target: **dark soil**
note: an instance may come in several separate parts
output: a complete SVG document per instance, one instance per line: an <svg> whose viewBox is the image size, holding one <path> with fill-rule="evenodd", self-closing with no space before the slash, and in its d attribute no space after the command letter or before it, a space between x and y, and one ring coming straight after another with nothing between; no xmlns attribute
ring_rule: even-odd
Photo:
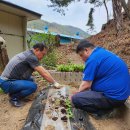
<svg viewBox="0 0 130 130"><path fill-rule="evenodd" d="M61 106L66 108L67 107L65 101L64 100L60 100L60 104Z"/></svg>
<svg viewBox="0 0 130 130"><path fill-rule="evenodd" d="M68 118L66 116L62 116L64 117L61 117L61 120L65 122L67 122Z"/></svg>
<svg viewBox="0 0 130 130"><path fill-rule="evenodd" d="M58 109L60 107L55 107L55 109Z"/></svg>
<svg viewBox="0 0 130 130"><path fill-rule="evenodd" d="M66 110L63 108L61 110L62 115L63 114L67 114Z"/></svg>
<svg viewBox="0 0 130 130"><path fill-rule="evenodd" d="M58 118L59 117L53 117L52 120L56 121Z"/></svg>

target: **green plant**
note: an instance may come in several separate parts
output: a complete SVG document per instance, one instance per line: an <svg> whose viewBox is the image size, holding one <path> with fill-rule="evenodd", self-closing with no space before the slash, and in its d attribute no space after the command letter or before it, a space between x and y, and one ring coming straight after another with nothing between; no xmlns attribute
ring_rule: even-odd
<svg viewBox="0 0 130 130"><path fill-rule="evenodd" d="M67 117L69 118L73 118L72 108L71 101L67 98L65 101L67 109Z"/></svg>
<svg viewBox="0 0 130 130"><path fill-rule="evenodd" d="M65 72L82 72L84 68L84 65L72 64L66 64L68 65L61 64L63 65L58 65L57 68L58 71Z"/></svg>
<svg viewBox="0 0 130 130"><path fill-rule="evenodd" d="M33 45L39 42L44 42L47 47L48 47L49 51L52 51L55 47L55 45L57 45L56 41L55 36L54 36L49 33L48 34L44 33L38 33L33 35L32 34L31 39L30 45L32 48Z"/></svg>
<svg viewBox="0 0 130 130"><path fill-rule="evenodd" d="M2 89L0 87L0 93L4 93Z"/></svg>
<svg viewBox="0 0 130 130"><path fill-rule="evenodd" d="M31 47L35 44L40 42L44 42L48 49L48 52L46 56L41 60L41 64L48 66L50 66L55 67L57 63L57 55L55 50L57 43L55 36L52 35L48 33L49 34L43 34L37 33L39 34L35 34L31 36L31 38L30 47Z"/></svg>
<svg viewBox="0 0 130 130"><path fill-rule="evenodd" d="M53 50L53 51L48 53L41 61L42 64L50 67L51 69L51 65L53 67L56 67L57 61L57 54L55 50Z"/></svg>

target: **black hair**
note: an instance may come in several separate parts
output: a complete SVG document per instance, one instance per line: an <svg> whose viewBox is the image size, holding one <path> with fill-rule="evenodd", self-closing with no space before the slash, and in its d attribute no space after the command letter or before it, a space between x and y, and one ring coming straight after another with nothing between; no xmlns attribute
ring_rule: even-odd
<svg viewBox="0 0 130 130"><path fill-rule="evenodd" d="M44 51L42 50L47 49L47 46L43 43L36 43L33 47L33 49L37 49L37 47L40 51Z"/></svg>
<svg viewBox="0 0 130 130"><path fill-rule="evenodd" d="M95 47L96 46L85 39L83 40L81 40L78 45L76 49L76 53L80 53L78 52L85 50L87 48L89 48L94 49Z"/></svg>

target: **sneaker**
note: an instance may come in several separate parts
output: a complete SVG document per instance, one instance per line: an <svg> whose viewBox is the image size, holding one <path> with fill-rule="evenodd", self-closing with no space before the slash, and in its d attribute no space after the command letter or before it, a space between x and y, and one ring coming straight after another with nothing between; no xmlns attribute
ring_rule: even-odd
<svg viewBox="0 0 130 130"><path fill-rule="evenodd" d="M25 102L29 102L34 100L33 99L27 98L22 98L21 101Z"/></svg>
<svg viewBox="0 0 130 130"><path fill-rule="evenodd" d="M11 98L9 101L11 104L12 105L16 107L20 107L24 105L21 101L16 98Z"/></svg>
<svg viewBox="0 0 130 130"><path fill-rule="evenodd" d="M101 116L97 115L99 114L93 113L88 113L88 114L97 120L101 119Z"/></svg>

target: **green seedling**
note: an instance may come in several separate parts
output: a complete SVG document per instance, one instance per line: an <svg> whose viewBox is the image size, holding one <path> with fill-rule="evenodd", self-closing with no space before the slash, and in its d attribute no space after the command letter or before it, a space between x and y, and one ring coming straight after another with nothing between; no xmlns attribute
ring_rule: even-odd
<svg viewBox="0 0 130 130"><path fill-rule="evenodd" d="M4 93L2 89L0 87L0 93Z"/></svg>
<svg viewBox="0 0 130 130"><path fill-rule="evenodd" d="M73 118L72 108L70 100L67 98L65 101L67 109L67 117L69 118Z"/></svg>
<svg viewBox="0 0 130 130"><path fill-rule="evenodd" d="M84 69L84 65L74 64L65 64L67 65L61 64L63 65L58 65L57 68L58 71L65 72L82 72Z"/></svg>

